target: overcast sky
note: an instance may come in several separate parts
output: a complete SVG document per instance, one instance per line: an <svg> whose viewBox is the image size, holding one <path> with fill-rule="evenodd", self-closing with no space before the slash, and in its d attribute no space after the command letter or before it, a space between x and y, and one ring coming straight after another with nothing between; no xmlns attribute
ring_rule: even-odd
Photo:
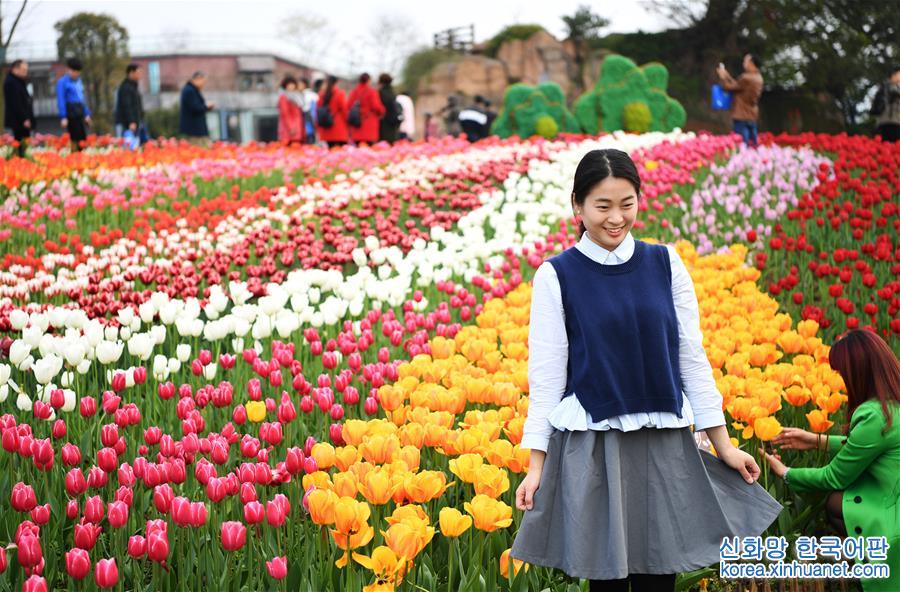
<svg viewBox="0 0 900 592"><path fill-rule="evenodd" d="M330 71L364 68L375 70L384 63L374 56L371 42L373 23L386 16L404 23L401 39L391 43L413 45L430 45L432 34L446 28L474 24L476 41L486 40L506 25L517 23L538 23L560 38L564 30L560 15L574 13L579 4L589 3L612 23L604 32L658 31L667 27L661 16L647 11L640 0L594 3L587 0L534 0L523 2L507 0L446 0L440 1L404 0L328 0L324 1L294 0L118 0L112 1L30 0L8 57L47 58L55 53L55 22L82 11L109 13L126 27L132 40L132 52L136 54L177 49L201 49L222 46L236 50L267 50L283 53L297 52L292 57L308 57L312 51L318 64L310 64ZM303 41L288 40L281 31L286 20L301 12L326 22L318 38L308 37L310 48L296 49ZM17 0L4 0L0 5L4 12L4 36L11 21L10 13L22 3Z"/></svg>

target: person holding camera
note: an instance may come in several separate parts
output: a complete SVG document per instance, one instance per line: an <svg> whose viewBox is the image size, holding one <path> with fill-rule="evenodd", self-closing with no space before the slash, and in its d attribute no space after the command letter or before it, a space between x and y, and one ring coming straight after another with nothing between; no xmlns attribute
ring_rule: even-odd
<svg viewBox="0 0 900 592"><path fill-rule="evenodd" d="M744 143L755 147L757 143L759 110L758 104L763 88L763 80L759 69L761 63L759 57L754 54L749 53L744 56L743 63L743 72L736 81L728 72L721 62L718 67L717 72L723 89L733 92L731 112L734 132L743 137Z"/></svg>

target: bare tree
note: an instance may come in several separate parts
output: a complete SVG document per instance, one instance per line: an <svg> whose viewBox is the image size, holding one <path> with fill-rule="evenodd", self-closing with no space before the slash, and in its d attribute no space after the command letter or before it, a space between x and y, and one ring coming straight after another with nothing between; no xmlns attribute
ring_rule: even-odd
<svg viewBox="0 0 900 592"><path fill-rule="evenodd" d="M707 0L641 0L640 4L642 5L644 9L658 14L666 18L674 26L670 28L688 28L697 25L703 18L707 8Z"/></svg>
<svg viewBox="0 0 900 592"><path fill-rule="evenodd" d="M12 3L0 1L0 65L6 64L6 56L7 50L11 43L17 27L25 11L28 4L28 0L23 0L17 9L11 11L14 16L12 22L6 35L3 35L4 24L7 19L5 17L5 9Z"/></svg>
<svg viewBox="0 0 900 592"><path fill-rule="evenodd" d="M284 40L294 44L297 52L303 64L313 68L322 68L327 50L333 47L336 33L326 18L313 13L294 14L284 19L279 28L279 34Z"/></svg>
<svg viewBox="0 0 900 592"><path fill-rule="evenodd" d="M368 33L368 44L374 57L372 64L381 71L390 73L395 76L398 74L406 58L421 45L417 27L413 21L401 14L381 13L373 21Z"/></svg>

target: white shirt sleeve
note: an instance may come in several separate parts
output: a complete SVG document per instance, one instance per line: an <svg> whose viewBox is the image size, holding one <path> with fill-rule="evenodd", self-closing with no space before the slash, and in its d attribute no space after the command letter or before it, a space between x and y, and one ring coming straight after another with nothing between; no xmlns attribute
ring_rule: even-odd
<svg viewBox="0 0 900 592"><path fill-rule="evenodd" d="M529 362L528 367L529 389L529 407L520 447L545 451L553 428L547 418L564 394L567 376L568 344L560 286L555 270L550 262L543 262L534 274L529 329Z"/></svg>
<svg viewBox="0 0 900 592"><path fill-rule="evenodd" d="M673 299L678 323L679 343L679 360L683 392L690 402L694 417L696 431L726 424L722 407L723 399L716 386L711 366L705 353L700 325L699 309L692 279L686 267L674 247L668 246L671 264Z"/></svg>

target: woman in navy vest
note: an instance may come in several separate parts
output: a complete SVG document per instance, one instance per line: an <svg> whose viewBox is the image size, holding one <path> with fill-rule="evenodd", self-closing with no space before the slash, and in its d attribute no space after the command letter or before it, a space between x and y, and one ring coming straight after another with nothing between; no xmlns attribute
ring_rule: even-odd
<svg viewBox="0 0 900 592"><path fill-rule="evenodd" d="M723 537L760 535L774 520L782 508L756 481L761 471L752 456L734 447L726 431L722 403L702 344L697 301L689 273L674 248L635 240L630 233L639 209L641 183L634 163L624 151L592 150L580 161L575 174L572 206L581 223L581 242L541 265L534 276L529 341L530 404L521 445L531 450L529 471L517 491L517 508L525 511L510 555L534 564L561 569L573 577L590 579L590 591L673 591L676 574L718 563ZM698 449L691 428L706 431L720 458Z"/></svg>

